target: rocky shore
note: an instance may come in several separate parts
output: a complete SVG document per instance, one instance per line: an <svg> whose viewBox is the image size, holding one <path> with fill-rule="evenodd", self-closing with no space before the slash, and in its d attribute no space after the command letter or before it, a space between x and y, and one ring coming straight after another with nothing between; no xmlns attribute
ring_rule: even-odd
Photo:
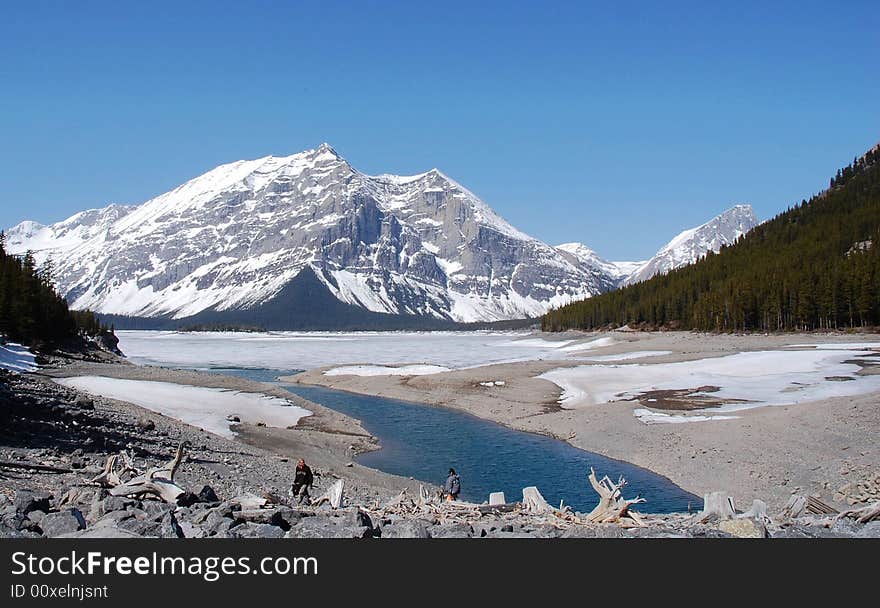
<svg viewBox="0 0 880 608"><path fill-rule="evenodd" d="M0 370L0 537L323 538L384 538L729 537L880 537L880 522L859 523L856 518L803 511L783 516L759 511L704 514L640 515L641 526L627 520L615 523L583 523L585 514L547 510L535 513L519 502L500 506L448 504L435 500L437 489L416 480L389 475L351 462L357 452L378 447L356 421L311 403L303 402L315 415L304 419L301 429L275 429L242 424L235 440L228 440L125 402L89 396L54 383L51 377L88 373L124 377L148 377L207 386L231 386L270 393L277 388L239 379L192 372L133 366L118 360L103 362L59 359L37 374L16 374ZM92 481L103 469L108 457L125 452L141 471L168 461L181 444L187 448L175 480L187 493L173 505L153 497L116 496ZM298 505L288 495L297 457L305 457L316 475L313 499L341 480L345 488L341 507Z"/></svg>

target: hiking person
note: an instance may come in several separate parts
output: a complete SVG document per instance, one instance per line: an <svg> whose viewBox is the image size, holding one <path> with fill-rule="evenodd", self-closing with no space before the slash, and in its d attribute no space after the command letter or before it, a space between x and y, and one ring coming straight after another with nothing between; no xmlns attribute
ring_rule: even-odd
<svg viewBox="0 0 880 608"><path fill-rule="evenodd" d="M305 499L310 502L309 489L313 484L313 475L309 466L305 462L301 457L297 463L295 476L292 489L292 493L293 497L297 498L297 503L301 503Z"/></svg>
<svg viewBox="0 0 880 608"><path fill-rule="evenodd" d="M450 468L445 484L444 490L445 496L447 501L456 501L460 491L460 477L453 468Z"/></svg>

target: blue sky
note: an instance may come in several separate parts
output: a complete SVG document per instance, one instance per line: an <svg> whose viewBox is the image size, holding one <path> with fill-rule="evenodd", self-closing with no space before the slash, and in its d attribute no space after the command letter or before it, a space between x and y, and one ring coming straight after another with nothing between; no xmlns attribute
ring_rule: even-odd
<svg viewBox="0 0 880 608"><path fill-rule="evenodd" d="M85 208L145 201L219 164L243 158L291 154L328 141L361 172L410 174L438 167L479 195L515 226L550 243L581 240L609 259L646 258L681 229L701 223L734 203L752 202L761 220L822 189L835 171L880 140L880 10L876 2L706 3L438 2L43 2L3 3L0 35L0 227L28 219L53 223Z"/></svg>

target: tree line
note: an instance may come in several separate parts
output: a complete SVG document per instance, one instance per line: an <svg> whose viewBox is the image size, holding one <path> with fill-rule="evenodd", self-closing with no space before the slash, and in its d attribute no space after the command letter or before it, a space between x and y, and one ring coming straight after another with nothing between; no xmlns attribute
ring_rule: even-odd
<svg viewBox="0 0 880 608"><path fill-rule="evenodd" d="M837 173L826 191L798 204L757 227L731 245L709 254L695 263L636 284L552 310L541 319L544 331L610 328L626 325L645 328L689 329L707 331L773 331L839 329L880 325L880 148L876 148Z"/></svg>
<svg viewBox="0 0 880 608"><path fill-rule="evenodd" d="M0 231L0 336L29 346L50 347L80 337L112 333L112 329L100 323L97 317L90 311L71 311L65 299L57 293L54 286L53 267L51 259L38 268L33 255L30 251L21 256L6 252L4 233Z"/></svg>

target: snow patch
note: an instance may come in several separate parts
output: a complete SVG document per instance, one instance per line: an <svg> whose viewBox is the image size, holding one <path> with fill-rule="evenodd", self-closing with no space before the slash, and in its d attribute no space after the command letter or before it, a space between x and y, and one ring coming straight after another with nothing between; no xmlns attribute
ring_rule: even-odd
<svg viewBox="0 0 880 608"><path fill-rule="evenodd" d="M37 367L34 354L22 345L11 342L4 343L0 343L0 368L15 372L26 372L35 371Z"/></svg>
<svg viewBox="0 0 880 608"><path fill-rule="evenodd" d="M255 424L260 421L270 427L281 428L296 425L301 418L313 414L309 410L293 405L288 400L255 393L248 393L223 389L198 387L165 382L129 380L94 376L82 376L54 380L59 384L96 395L128 402L176 419L191 425L227 438L234 438L233 424L225 418L235 414L244 423Z"/></svg>

